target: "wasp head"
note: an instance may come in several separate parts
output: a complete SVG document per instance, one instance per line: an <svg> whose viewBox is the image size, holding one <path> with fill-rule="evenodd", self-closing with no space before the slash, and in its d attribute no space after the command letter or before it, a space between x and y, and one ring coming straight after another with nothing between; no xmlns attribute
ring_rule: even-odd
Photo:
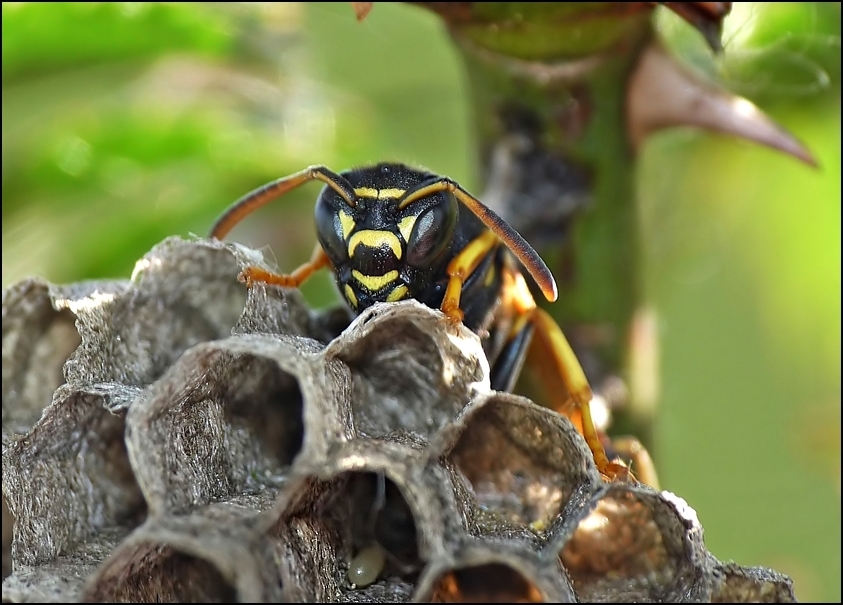
<svg viewBox="0 0 843 605"><path fill-rule="evenodd" d="M338 287L351 306L357 313L377 302L392 302L414 297L426 288L448 260L459 213L458 202L450 192L443 191L402 204L409 192L435 176L397 164L381 164L372 167L348 171L338 176L344 179L343 190L354 191L354 197L350 202L337 192L337 187L326 186L317 200L315 214L318 240L333 263Z"/></svg>

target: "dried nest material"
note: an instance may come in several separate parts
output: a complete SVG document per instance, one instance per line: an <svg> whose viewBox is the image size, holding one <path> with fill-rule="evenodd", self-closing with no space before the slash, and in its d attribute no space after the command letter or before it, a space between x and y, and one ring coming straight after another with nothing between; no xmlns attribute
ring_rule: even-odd
<svg viewBox="0 0 843 605"><path fill-rule="evenodd" d="M260 262L253 251L229 243L171 238L142 258L130 281L91 282L62 287L32 279L16 284L3 293L3 526L5 567L4 601L408 601L794 601L791 580L773 571L720 563L705 550L697 516L680 498L642 486L601 481L585 444L568 420L521 397L489 390L488 365L477 335L443 321L440 313L411 301L375 306L350 323L344 312L318 314L308 310L298 292L257 287L247 292L235 277L243 266Z"/></svg>

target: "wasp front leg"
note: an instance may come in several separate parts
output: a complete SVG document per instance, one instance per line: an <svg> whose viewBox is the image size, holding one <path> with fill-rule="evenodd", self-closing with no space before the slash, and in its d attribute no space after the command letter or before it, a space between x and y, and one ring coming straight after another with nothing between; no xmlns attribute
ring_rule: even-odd
<svg viewBox="0 0 843 605"><path fill-rule="evenodd" d="M646 484L656 489L659 489L659 483L657 474L654 463L648 452L641 442L637 438L630 436L614 437L607 445L607 449L614 451L620 457L629 461L629 468L634 471L635 478L641 482Z"/></svg>
<svg viewBox="0 0 843 605"><path fill-rule="evenodd" d="M448 265L447 272L449 279L440 309L453 323L460 323L464 319L464 313L460 306L460 302L463 286L467 280L481 263L493 250L499 243L497 236L492 232L488 230L473 240L454 257Z"/></svg>
<svg viewBox="0 0 843 605"><path fill-rule="evenodd" d="M316 271L331 265L331 261L318 242L309 260L289 274L277 274L255 266L246 266L238 276L238 280L245 283L250 288L256 284L272 285L281 287L298 288Z"/></svg>

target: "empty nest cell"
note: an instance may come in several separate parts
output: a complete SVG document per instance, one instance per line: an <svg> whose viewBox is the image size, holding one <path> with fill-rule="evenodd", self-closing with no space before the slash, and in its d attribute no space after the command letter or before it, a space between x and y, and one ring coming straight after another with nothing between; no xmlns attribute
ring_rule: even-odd
<svg viewBox="0 0 843 605"><path fill-rule="evenodd" d="M233 370L231 380L227 381L222 399L226 419L232 429L228 445L229 449L255 460L266 459L267 467L250 469L248 479L253 489L271 480L273 471L280 474L285 472L301 450L304 440L303 395L297 378L279 367L276 361L258 356L244 355L240 358L229 362ZM250 449L254 449L251 456L245 455ZM257 476L263 470L264 477Z"/></svg>
<svg viewBox="0 0 843 605"><path fill-rule="evenodd" d="M570 586L559 571L539 558L530 546L493 539L471 539L456 547L453 559L435 561L425 571L415 598L420 602L574 602L576 598Z"/></svg>
<svg viewBox="0 0 843 605"><path fill-rule="evenodd" d="M327 347L326 356L342 360L352 370L353 382L351 403L356 429L363 437L385 437L396 431L410 432L427 440L454 418L470 399L471 384L484 378L480 359L484 359L477 337L462 327L448 327L438 314L413 300L371 307L358 317L344 334Z"/></svg>
<svg viewBox="0 0 843 605"><path fill-rule="evenodd" d="M634 489L621 485L611 487L598 498L591 512L580 521L573 534L559 553L560 559L570 576L579 598L586 601L598 599L608 591L614 592L626 600L642 602L683 600L703 588L697 585L699 573L695 568L694 549L701 549L695 556L702 557L701 544L685 544L685 529L675 509L645 488Z"/></svg>
<svg viewBox="0 0 843 605"><path fill-rule="evenodd" d="M75 315L68 309L54 307L48 283L31 278L14 285L3 292L2 339L2 396L3 434L26 433L39 417L42 411L50 402L56 388L65 382L62 370L64 363L81 342L75 323Z"/></svg>
<svg viewBox="0 0 843 605"><path fill-rule="evenodd" d="M773 570L759 567L743 567L733 563L722 564L718 562L715 567L714 576L717 580L711 599L711 603L740 603L745 602L770 603L795 602L792 579Z"/></svg>
<svg viewBox="0 0 843 605"><path fill-rule="evenodd" d="M445 573L435 582L430 602L461 603L512 603L543 602L544 598L536 586L516 570L502 563L487 563L453 570Z"/></svg>
<svg viewBox="0 0 843 605"><path fill-rule="evenodd" d="M144 510L144 503L129 462L123 438L125 415L108 412L103 396L64 385L57 390L53 402L28 434L13 438L3 452L3 494L14 521L12 555L17 562L32 565L52 559L109 526L137 523Z"/></svg>
<svg viewBox="0 0 843 605"><path fill-rule="evenodd" d="M122 601L236 602L278 602L281 598L281 585L269 543L251 529L259 511L249 506L229 503L207 505L187 515L153 517L127 537L90 578L84 591L83 600L103 602Z"/></svg>
<svg viewBox="0 0 843 605"><path fill-rule="evenodd" d="M236 600L236 589L210 561L182 552L164 543L144 542L120 554L119 559L109 562L93 585L89 586L83 595L82 602L191 602L230 603Z"/></svg>
<svg viewBox="0 0 843 605"><path fill-rule="evenodd" d="M168 373L132 405L128 418L127 441L134 468L151 508L176 512L241 493L282 485L291 464L302 449L305 439L302 378L306 373L300 349L267 336L238 336L223 341L198 345L186 353Z"/></svg>
<svg viewBox="0 0 843 605"><path fill-rule="evenodd" d="M571 423L554 413L513 395L495 394L475 403L462 420L461 432L447 457L468 483L477 507L476 526L469 528L472 533L494 533L499 525L514 524L541 535L559 515L574 492L595 482L596 476L588 461L589 457Z"/></svg>

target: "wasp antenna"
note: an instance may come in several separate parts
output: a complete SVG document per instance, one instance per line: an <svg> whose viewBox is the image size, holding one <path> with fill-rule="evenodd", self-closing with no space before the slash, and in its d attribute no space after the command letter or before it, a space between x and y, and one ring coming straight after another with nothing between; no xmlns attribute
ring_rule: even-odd
<svg viewBox="0 0 843 605"><path fill-rule="evenodd" d="M211 229L209 237L221 239L237 224L254 211L294 189L313 180L323 181L333 189L352 207L356 205L355 195L350 185L341 177L323 166L312 166L301 171L266 184L248 193L234 202L217 220Z"/></svg>
<svg viewBox="0 0 843 605"><path fill-rule="evenodd" d="M544 261L527 241L504 220L487 206L469 193L453 180L446 178L440 178L436 181L421 186L410 193L401 202L399 207L403 208L420 199L440 191L447 191L451 193L476 216L510 249L521 262L533 278L547 299L552 302L556 300L558 293L554 277Z"/></svg>
<svg viewBox="0 0 843 605"><path fill-rule="evenodd" d="M470 194L457 184L450 180L447 188L500 239L521 262L533 278L548 301L552 302L557 299L558 293L555 280L549 268L531 245L514 229L507 222L479 200Z"/></svg>

